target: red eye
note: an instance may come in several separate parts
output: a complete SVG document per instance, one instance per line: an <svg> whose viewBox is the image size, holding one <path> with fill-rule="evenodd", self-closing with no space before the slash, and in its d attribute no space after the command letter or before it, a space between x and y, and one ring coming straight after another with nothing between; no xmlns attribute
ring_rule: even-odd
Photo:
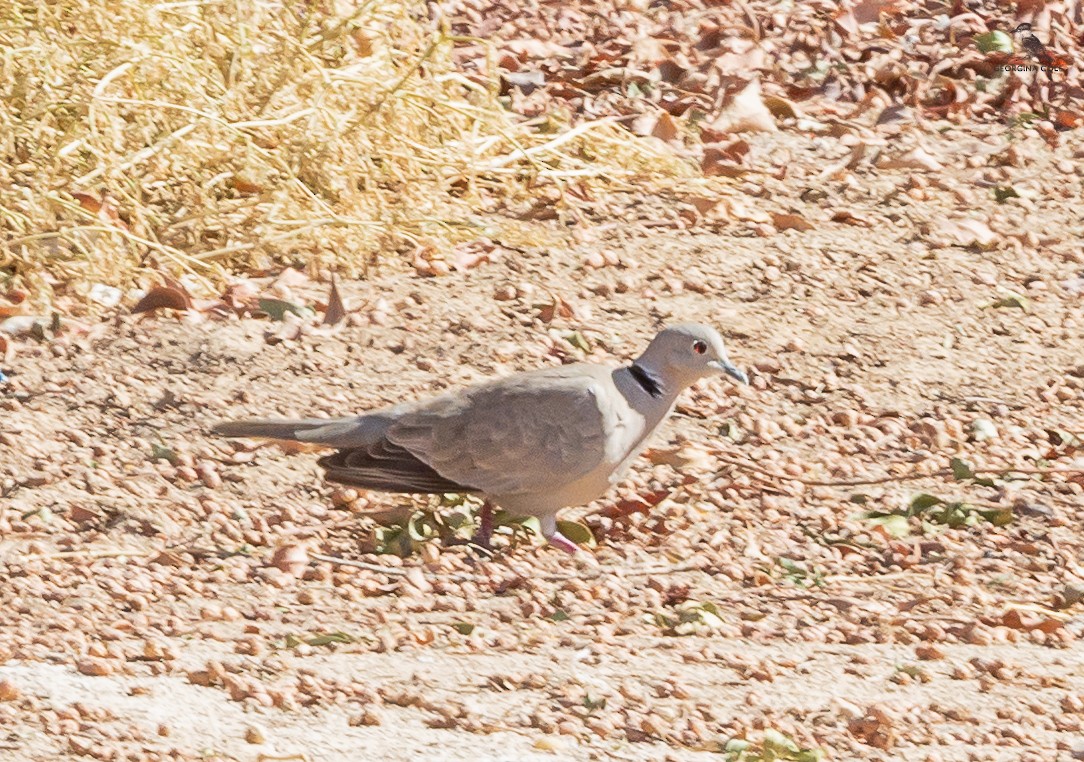
<svg viewBox="0 0 1084 762"><path fill-rule="evenodd" d="M697 354L701 355L706 353L708 348L707 344L703 341L698 340L693 343L693 351Z"/></svg>

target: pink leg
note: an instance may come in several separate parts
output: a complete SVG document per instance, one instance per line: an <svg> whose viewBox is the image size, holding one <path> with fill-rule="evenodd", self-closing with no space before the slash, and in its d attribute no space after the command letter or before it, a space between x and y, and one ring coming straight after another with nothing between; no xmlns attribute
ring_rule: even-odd
<svg viewBox="0 0 1084 762"><path fill-rule="evenodd" d="M479 512L479 527L472 541L481 547L487 550L491 549L491 541L494 529L494 518L492 505L487 501L485 501Z"/></svg>
<svg viewBox="0 0 1084 762"><path fill-rule="evenodd" d="M574 554L581 550L579 546L564 536L560 532L556 532L548 538L548 542L552 545L570 554Z"/></svg>
<svg viewBox="0 0 1084 762"><path fill-rule="evenodd" d="M550 544L570 554L575 554L580 550L579 546L560 533L557 529L556 517L552 515L540 516L539 520L543 535Z"/></svg>

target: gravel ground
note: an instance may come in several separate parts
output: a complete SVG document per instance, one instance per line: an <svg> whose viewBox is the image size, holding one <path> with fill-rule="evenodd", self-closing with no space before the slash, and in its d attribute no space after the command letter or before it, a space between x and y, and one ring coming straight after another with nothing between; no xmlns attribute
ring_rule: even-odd
<svg viewBox="0 0 1084 762"><path fill-rule="evenodd" d="M772 133L753 141L759 156L788 155L789 176L746 183L720 220L697 222L695 198L609 198L576 224L552 224L549 244L510 249L469 271L424 278L407 263L389 262L368 281L340 284L350 313L338 327L196 311L179 318L126 315L16 342L0 404L0 759L352 760L357 759L715 759L733 737L762 750L777 730L795 744L778 758L860 760L1064 760L1080 758L1084 704L1081 598L1084 498L1084 397L1084 241L1077 198L1080 146L1068 141L1053 154L1035 136L1013 144L1029 160L1019 169L994 160L1005 136L950 130L929 147L947 171L857 169L847 181L820 176L835 155L817 140ZM598 361L619 363L636 354L660 322L698 319L719 326L751 386L711 381L693 390L629 479L596 504L568 512L593 530L595 566L500 535L494 559L463 546L423 543L408 557L373 552L389 538L378 526L426 507L425 501L335 489L321 482L314 455L212 439L206 429L216 420L253 414L341 414L587 353L566 339L577 330ZM984 171L1023 187L1038 177L1065 176L1035 196L989 208ZM293 274L249 284L271 295L312 304L328 286ZM958 217L981 217L995 237L986 247L950 245ZM810 229L786 230L769 212L801 215ZM977 471L951 475L953 457ZM830 220L842 210L869 225ZM911 503L922 492L942 502Z"/></svg>

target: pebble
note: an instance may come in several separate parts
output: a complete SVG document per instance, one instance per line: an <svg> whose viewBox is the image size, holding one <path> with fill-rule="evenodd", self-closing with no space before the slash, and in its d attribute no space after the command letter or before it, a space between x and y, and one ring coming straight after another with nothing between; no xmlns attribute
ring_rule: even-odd
<svg viewBox="0 0 1084 762"><path fill-rule="evenodd" d="M113 665L109 662L99 658L86 658L79 661L76 666L78 672L85 675L94 676L107 676L113 674L114 670Z"/></svg>

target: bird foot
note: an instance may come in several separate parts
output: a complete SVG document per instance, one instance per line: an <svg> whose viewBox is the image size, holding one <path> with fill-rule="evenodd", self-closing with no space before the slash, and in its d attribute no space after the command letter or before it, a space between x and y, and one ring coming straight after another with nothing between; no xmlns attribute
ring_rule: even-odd
<svg viewBox="0 0 1084 762"><path fill-rule="evenodd" d="M495 526L493 510L491 505L488 501L484 503L479 512L479 526L472 540L472 544L476 545L486 550L492 550L492 546L491 542Z"/></svg>
<svg viewBox="0 0 1084 762"><path fill-rule="evenodd" d="M575 554L581 549L578 545L563 535L559 532L556 532L548 538L548 542L552 545L570 554Z"/></svg>

